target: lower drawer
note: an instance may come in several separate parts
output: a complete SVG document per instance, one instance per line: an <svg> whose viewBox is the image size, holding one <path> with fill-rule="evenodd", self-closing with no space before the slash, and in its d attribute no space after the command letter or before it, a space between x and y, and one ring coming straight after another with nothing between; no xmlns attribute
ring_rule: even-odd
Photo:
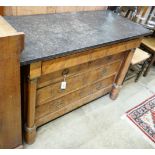
<svg viewBox="0 0 155 155"><path fill-rule="evenodd" d="M72 93L66 95L58 99L52 101L40 106L36 107L36 120L37 122L40 120L44 119L45 116L45 122L48 121L46 118L49 114L50 115L52 116L48 119L50 120L60 116L66 113L66 109L69 111L74 109L92 100L91 97L94 96L94 99L100 96L94 95L99 92L103 92L102 95L103 95L108 92L103 89L110 91L112 87L112 84L115 78L115 75L113 75L105 79L103 79L99 81L85 87ZM83 101L85 98L85 102ZM40 123L39 124L40 126Z"/></svg>
<svg viewBox="0 0 155 155"><path fill-rule="evenodd" d="M61 81L54 84L52 84L46 87L39 89L38 88L37 95L37 105L42 105L50 101L63 96L76 90L81 89L81 88L91 84L95 82L113 74L116 74L118 71L121 63L120 59L119 61L113 62L113 63L103 67L91 70L88 71L68 78L66 78L67 86L65 90L61 90L60 85L61 85Z"/></svg>

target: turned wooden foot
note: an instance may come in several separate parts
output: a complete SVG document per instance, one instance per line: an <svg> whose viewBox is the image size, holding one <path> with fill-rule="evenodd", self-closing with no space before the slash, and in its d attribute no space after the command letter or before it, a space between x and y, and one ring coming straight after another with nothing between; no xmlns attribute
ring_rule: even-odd
<svg viewBox="0 0 155 155"><path fill-rule="evenodd" d="M113 88L110 94L110 98L113 100L114 100L118 97L120 90L120 88Z"/></svg>
<svg viewBox="0 0 155 155"><path fill-rule="evenodd" d="M27 128L26 126L25 131L25 140L27 144L31 144L35 142L36 136L36 127L35 126L32 128Z"/></svg>

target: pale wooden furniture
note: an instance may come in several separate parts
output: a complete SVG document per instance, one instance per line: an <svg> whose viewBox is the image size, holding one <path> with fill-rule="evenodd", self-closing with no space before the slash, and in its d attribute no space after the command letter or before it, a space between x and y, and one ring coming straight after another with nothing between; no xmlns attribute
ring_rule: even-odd
<svg viewBox="0 0 155 155"><path fill-rule="evenodd" d="M155 51L155 38L151 37L147 37L142 40L142 44L148 47L150 50Z"/></svg>
<svg viewBox="0 0 155 155"><path fill-rule="evenodd" d="M4 15L9 16L15 16L28 15L43 14L56 13L69 12L86 11L105 10L108 8L105 6L5 6L4 9Z"/></svg>
<svg viewBox="0 0 155 155"><path fill-rule="evenodd" d="M131 61L131 65L135 65L144 61L148 59L150 56L148 53L139 48L136 48L135 52Z"/></svg>
<svg viewBox="0 0 155 155"><path fill-rule="evenodd" d="M0 15L3 16L4 14L4 7L2 6L0 6Z"/></svg>
<svg viewBox="0 0 155 155"><path fill-rule="evenodd" d="M146 49L152 56L151 57L150 63L149 64L144 74L145 77L148 73L150 69L150 68L155 61L155 37L147 37L143 39L141 44L142 48Z"/></svg>
<svg viewBox="0 0 155 155"><path fill-rule="evenodd" d="M19 57L24 46L24 34L18 32L12 27L0 16L0 91L1 89L0 98L0 148L14 148L21 147L22 143L22 135L21 116L21 108L20 87L20 62Z"/></svg>
<svg viewBox="0 0 155 155"><path fill-rule="evenodd" d="M131 63L127 74L125 80L128 80L135 77L135 82L137 82L142 74L146 68L146 67L148 64L148 59L150 58L150 54L149 54L141 49L140 48L136 48L135 52L131 61Z"/></svg>

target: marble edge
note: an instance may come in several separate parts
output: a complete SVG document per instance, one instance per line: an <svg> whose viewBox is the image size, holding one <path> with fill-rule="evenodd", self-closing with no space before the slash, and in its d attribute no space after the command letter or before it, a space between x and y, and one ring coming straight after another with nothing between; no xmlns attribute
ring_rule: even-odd
<svg viewBox="0 0 155 155"><path fill-rule="evenodd" d="M85 47L83 48L70 51L66 51L62 53L53 55L51 55L39 58L35 58L31 60L20 61L20 65L23 66L28 65L32 63L34 63L40 61L44 61L57 58L65 56L72 54L83 52L86 50L90 50L90 49L102 47L110 45L117 43L123 42L124 41L128 41L134 39L136 39L142 37L148 36L152 34L153 32L151 31L147 33L145 33L140 35L127 38L123 39L117 40L114 41L101 44L93 45L94 46Z"/></svg>

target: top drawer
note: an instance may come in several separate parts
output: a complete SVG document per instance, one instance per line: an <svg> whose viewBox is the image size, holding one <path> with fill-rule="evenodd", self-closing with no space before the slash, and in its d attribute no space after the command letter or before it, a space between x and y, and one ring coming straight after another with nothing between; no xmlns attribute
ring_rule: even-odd
<svg viewBox="0 0 155 155"><path fill-rule="evenodd" d="M140 42L139 43L139 39L134 39L136 40L132 40L125 42L116 44L107 46L94 49L92 49L82 52L74 54L69 55L64 57L59 58L47 61L43 61L42 63L42 67L41 74L43 75L48 74L52 72L58 71L58 70L67 68L78 65L91 61L102 58L108 56L120 53L131 49L134 48L138 47Z"/></svg>
<svg viewBox="0 0 155 155"><path fill-rule="evenodd" d="M141 39L136 39L132 40L124 42L106 46L93 49L91 49L81 52L57 58L50 60L42 61L34 63L33 63L30 65L29 78L32 79L40 77L40 76L52 73L69 68L76 66L93 61L106 57L118 54L138 47L141 41Z"/></svg>

